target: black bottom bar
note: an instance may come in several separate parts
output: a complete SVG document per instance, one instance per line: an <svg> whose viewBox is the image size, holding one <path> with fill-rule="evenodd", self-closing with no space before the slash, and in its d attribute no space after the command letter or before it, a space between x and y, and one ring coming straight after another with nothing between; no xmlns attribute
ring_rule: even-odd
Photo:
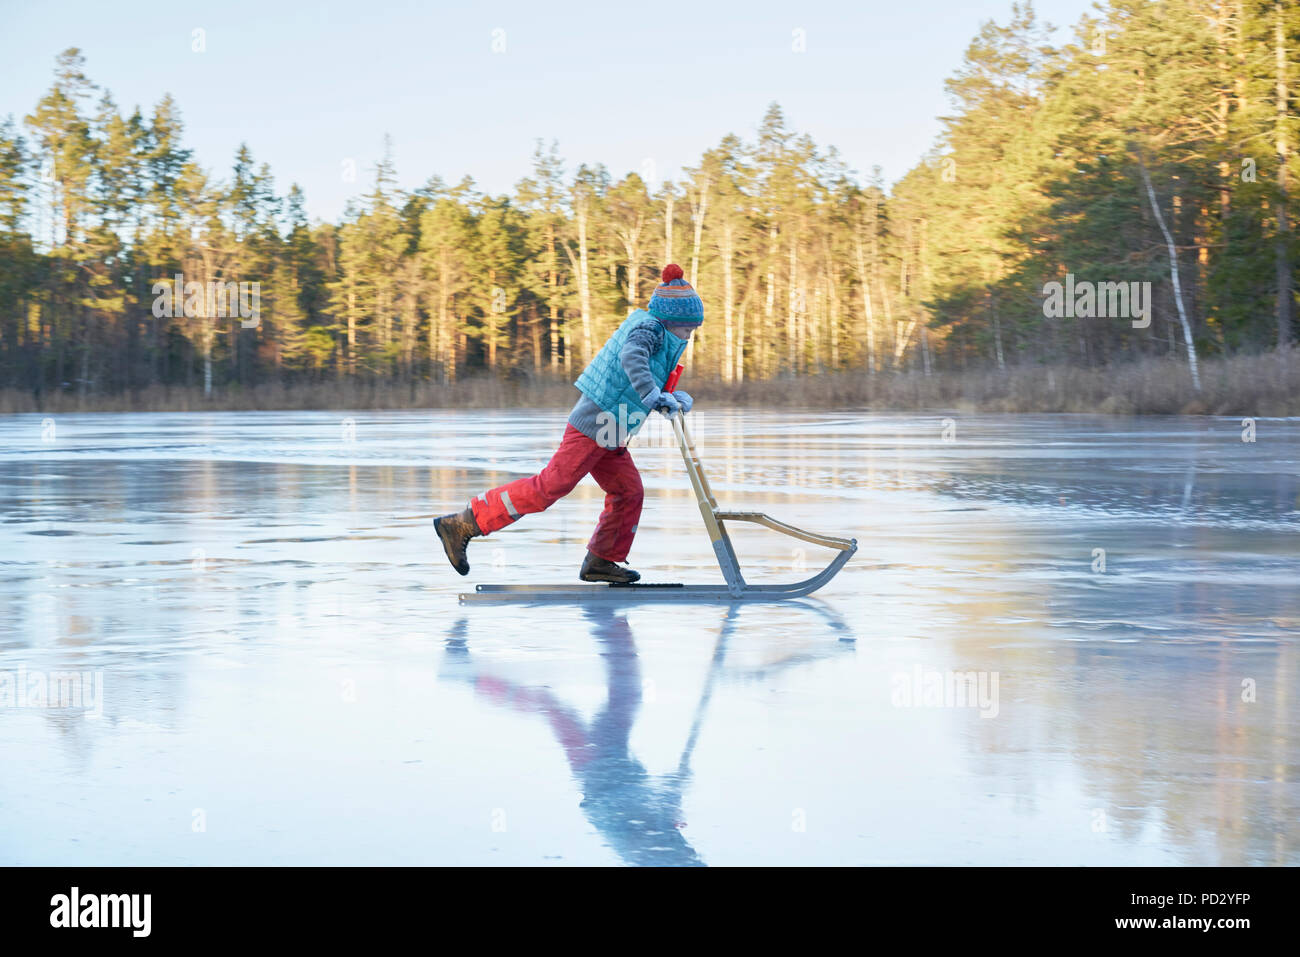
<svg viewBox="0 0 1300 957"><path fill-rule="evenodd" d="M143 939L143 895L149 895L147 938L164 944L287 941L299 952L319 941L334 952L343 941L378 942L426 935L434 947L469 933L489 933L495 951L509 934L562 933L577 911L604 914L665 894L687 893L694 899L717 890L747 895L790 895L821 904L817 915L730 913L725 932L729 941L784 931L807 938L809 921L828 922L852 914L860 924L853 936L862 941L888 936L909 952L934 953L936 943L963 943L963 952L1000 951L1008 945L1078 944L1081 940L1130 941L1133 948L1181 948L1193 941L1205 941L1219 953L1235 953L1294 931L1292 873L1285 869L998 868L728 869L673 874L556 867L542 877L531 869L463 868L450 875L419 868L10 868L0 870L0 928L8 953L63 953L60 944L134 944ZM119 900L117 927L70 927L68 906L74 887L80 901L99 895L140 895L135 901ZM681 930L694 936L692 916L683 913ZM40 949L15 948L29 939Z"/></svg>

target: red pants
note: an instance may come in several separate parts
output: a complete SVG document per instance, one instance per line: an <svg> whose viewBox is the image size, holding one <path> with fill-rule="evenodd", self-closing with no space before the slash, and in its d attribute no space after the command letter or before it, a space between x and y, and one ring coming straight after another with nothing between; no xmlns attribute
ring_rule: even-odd
<svg viewBox="0 0 1300 957"><path fill-rule="evenodd" d="M546 467L538 475L516 480L475 497L470 503L476 522L485 535L510 525L523 515L545 510L568 493L589 473L606 493L605 506L587 549L597 556L613 562L622 562L626 559L638 526L643 500L643 487L639 473L626 448L606 449L569 424L559 447Z"/></svg>

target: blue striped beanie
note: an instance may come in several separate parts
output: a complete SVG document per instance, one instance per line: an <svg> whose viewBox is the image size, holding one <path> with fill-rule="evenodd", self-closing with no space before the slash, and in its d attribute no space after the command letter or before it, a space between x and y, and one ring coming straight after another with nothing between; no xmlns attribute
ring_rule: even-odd
<svg viewBox="0 0 1300 957"><path fill-rule="evenodd" d="M656 288L649 301L647 309L656 318L669 323L685 325L700 325L703 321L703 306L702 301L691 285L683 278L684 272L678 264L670 264L664 268L662 275L663 283Z"/></svg>

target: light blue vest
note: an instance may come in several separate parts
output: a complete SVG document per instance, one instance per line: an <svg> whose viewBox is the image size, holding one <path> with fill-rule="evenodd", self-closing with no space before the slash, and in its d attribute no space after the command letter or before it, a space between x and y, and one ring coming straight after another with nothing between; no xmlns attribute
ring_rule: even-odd
<svg viewBox="0 0 1300 957"><path fill-rule="evenodd" d="M609 339L576 380L575 386L602 410L628 422L627 436L634 435L650 412L633 387L620 362L620 353L632 329L644 323L659 321L647 311L639 309L632 312ZM688 342L665 330L659 350L650 356L649 365L654 380L661 388L680 359Z"/></svg>

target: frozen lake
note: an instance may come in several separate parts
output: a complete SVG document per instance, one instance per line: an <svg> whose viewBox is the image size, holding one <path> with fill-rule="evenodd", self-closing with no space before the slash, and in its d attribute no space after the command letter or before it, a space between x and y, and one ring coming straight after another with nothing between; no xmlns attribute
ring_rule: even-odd
<svg viewBox="0 0 1300 957"><path fill-rule="evenodd" d="M564 413L266 413L9 416L0 421L0 864L1300 864L1300 420L1259 420L1250 439L1240 419L881 415L701 410L692 417L703 463L722 503L860 541L852 563L815 597L776 605L459 606L457 595L479 582L573 582L602 497L590 479L554 508L471 545L468 579L448 567L429 522L484 489L542 466L562 433ZM633 448L648 494L630 563L649 581L720 581L671 433L661 426ZM733 527L742 563L759 582L803 579L832 556L761 528Z"/></svg>

